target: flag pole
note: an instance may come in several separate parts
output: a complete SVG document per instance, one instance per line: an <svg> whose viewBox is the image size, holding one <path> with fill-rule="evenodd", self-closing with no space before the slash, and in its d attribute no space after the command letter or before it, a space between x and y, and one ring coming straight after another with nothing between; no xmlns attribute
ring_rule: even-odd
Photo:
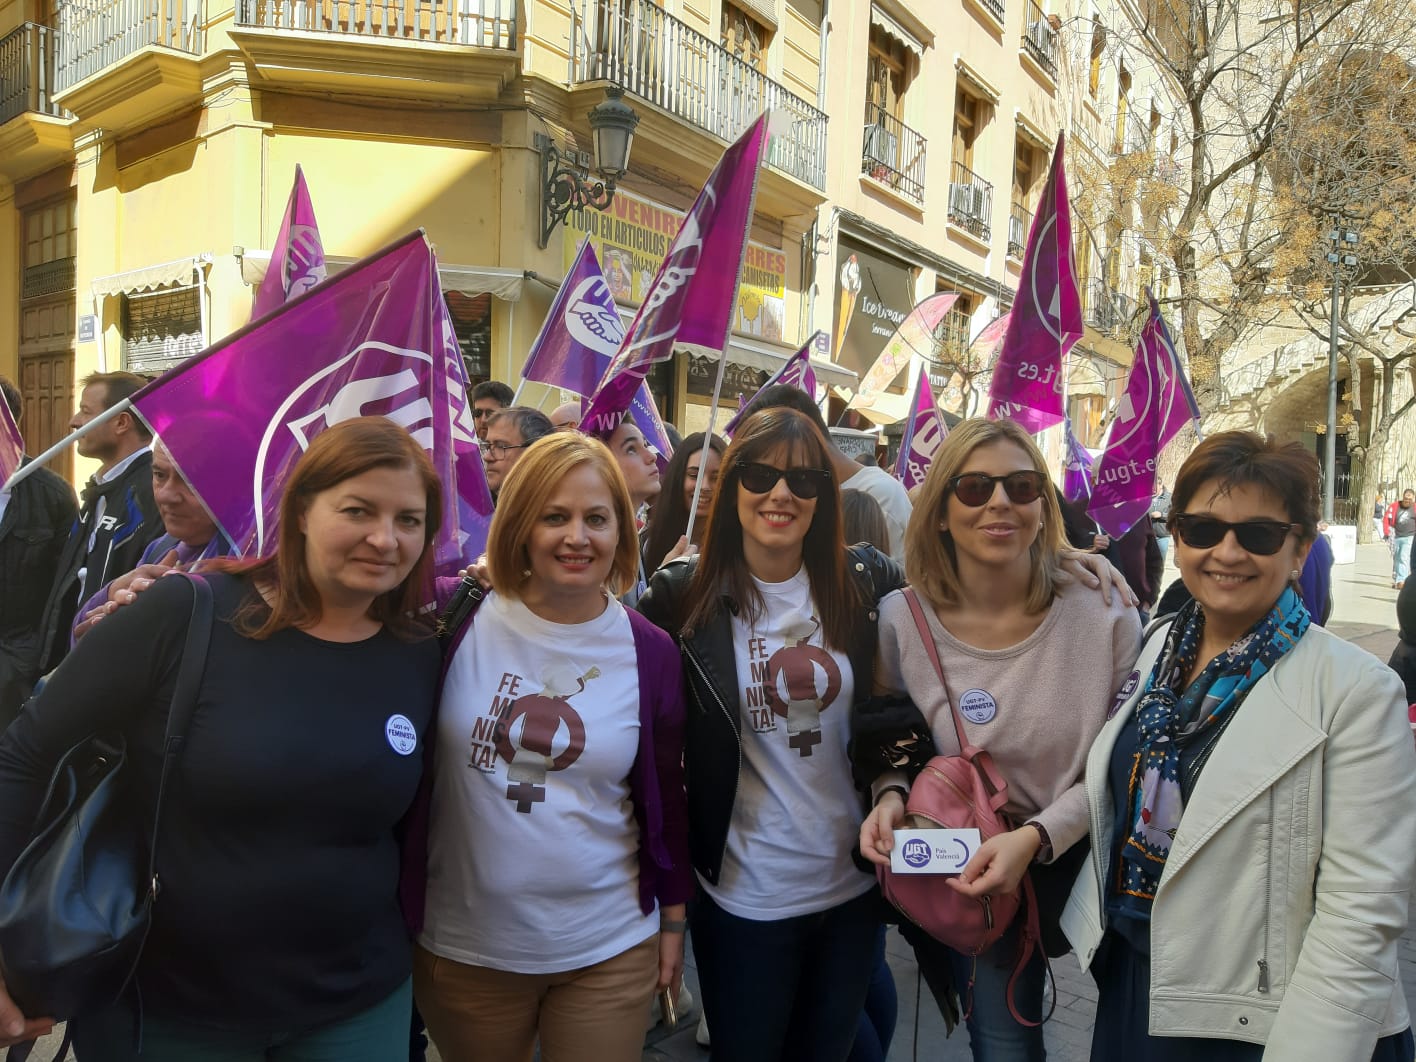
<svg viewBox="0 0 1416 1062"><path fill-rule="evenodd" d="M41 467L67 447L81 437L124 412L133 411L131 400L126 398L120 401L62 439L18 469L4 484L3 489L8 491Z"/></svg>

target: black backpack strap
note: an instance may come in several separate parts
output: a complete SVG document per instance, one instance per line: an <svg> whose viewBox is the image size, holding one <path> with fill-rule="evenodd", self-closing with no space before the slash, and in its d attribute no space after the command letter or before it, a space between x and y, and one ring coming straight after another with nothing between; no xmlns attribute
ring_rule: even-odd
<svg viewBox="0 0 1416 1062"><path fill-rule="evenodd" d="M485 598L486 594L478 580L467 574L461 581L439 618L437 626L437 637L445 650L462 628L475 613Z"/></svg>

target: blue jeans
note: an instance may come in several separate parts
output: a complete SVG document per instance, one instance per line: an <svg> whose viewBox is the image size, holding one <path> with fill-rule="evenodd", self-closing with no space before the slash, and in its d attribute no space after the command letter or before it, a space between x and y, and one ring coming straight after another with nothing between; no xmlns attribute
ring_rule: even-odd
<svg viewBox="0 0 1416 1062"><path fill-rule="evenodd" d="M856 1036L847 1062L886 1062L896 1025L898 1010L898 998L893 975L886 958L886 941L887 927L882 924L877 931L872 970L863 1011L858 1019Z"/></svg>
<svg viewBox="0 0 1416 1062"><path fill-rule="evenodd" d="M1410 575L1410 563L1412 548L1413 536L1395 536L1394 541L1393 562L1393 581L1400 583L1405 581Z"/></svg>
<svg viewBox="0 0 1416 1062"><path fill-rule="evenodd" d="M974 1062L1043 1062L1046 1057L1042 1027L1021 1025L1013 1016L1008 1005L1007 987L1016 965L1018 939L1023 923L1017 919L1003 937L976 959L954 950L918 931L907 934L922 972L938 1001L942 985L951 979L966 1017ZM1036 950L1016 980L1013 996L1017 1011L1029 1021L1041 1021L1045 966L1041 952Z"/></svg>
<svg viewBox="0 0 1416 1062"><path fill-rule="evenodd" d="M871 963L881 922L879 894L873 888L859 898L819 913L772 921L754 921L727 913L700 890L690 911L690 925L704 1009L712 1039L711 1060L723 1062L844 1062L851 1049L873 969Z"/></svg>
<svg viewBox="0 0 1416 1062"><path fill-rule="evenodd" d="M143 1015L140 1053L135 1049L138 1039L133 1010L121 1005L74 1023L74 1049L81 1062L399 1062L408 1058L412 993L411 978L380 1002L351 1017L305 1032L244 1035L210 1030L151 1015Z"/></svg>
<svg viewBox="0 0 1416 1062"><path fill-rule="evenodd" d="M1167 534L1166 536L1157 536L1157 542L1161 558L1161 565L1163 570L1171 543L1171 536ZM1159 592L1159 587L1156 591Z"/></svg>

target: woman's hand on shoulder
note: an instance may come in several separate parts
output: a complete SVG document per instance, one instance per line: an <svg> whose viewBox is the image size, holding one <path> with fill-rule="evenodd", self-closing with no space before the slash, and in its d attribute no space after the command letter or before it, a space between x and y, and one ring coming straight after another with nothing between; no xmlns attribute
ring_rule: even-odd
<svg viewBox="0 0 1416 1062"><path fill-rule="evenodd" d="M1127 583L1123 574L1103 556L1067 548L1060 550L1061 565L1064 571L1083 585L1093 589L1099 589L1106 604L1111 606L1113 591L1119 595L1122 602L1132 607L1139 606L1139 600Z"/></svg>
<svg viewBox="0 0 1416 1062"><path fill-rule="evenodd" d="M1040 849L1042 841L1037 829L1029 825L990 838L984 842L959 876L945 879L948 886L965 895L976 898L986 895L1006 894L1015 890Z"/></svg>
<svg viewBox="0 0 1416 1062"><path fill-rule="evenodd" d="M29 1019L24 1016L6 991L3 981L0 981L0 1047L7 1047L33 1040L49 1033L56 1023L52 1018Z"/></svg>
<svg viewBox="0 0 1416 1062"><path fill-rule="evenodd" d="M872 863L882 866L890 866L890 854L894 846L893 833L905 816L905 802L898 790L892 789L885 792L861 825L859 837L859 845L862 855Z"/></svg>

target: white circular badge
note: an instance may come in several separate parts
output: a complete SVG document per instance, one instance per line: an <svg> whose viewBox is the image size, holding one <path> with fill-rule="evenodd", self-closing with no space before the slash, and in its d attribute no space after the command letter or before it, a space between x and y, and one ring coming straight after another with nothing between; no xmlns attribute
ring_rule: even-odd
<svg viewBox="0 0 1416 1062"><path fill-rule="evenodd" d="M980 689L970 689L964 693L960 699L960 712L968 721L977 724L985 724L993 720L997 711L997 705L992 695Z"/></svg>
<svg viewBox="0 0 1416 1062"><path fill-rule="evenodd" d="M412 754L417 747L417 732L411 721L405 716L401 714L393 714L386 722L386 736L389 744L397 754L405 756Z"/></svg>

